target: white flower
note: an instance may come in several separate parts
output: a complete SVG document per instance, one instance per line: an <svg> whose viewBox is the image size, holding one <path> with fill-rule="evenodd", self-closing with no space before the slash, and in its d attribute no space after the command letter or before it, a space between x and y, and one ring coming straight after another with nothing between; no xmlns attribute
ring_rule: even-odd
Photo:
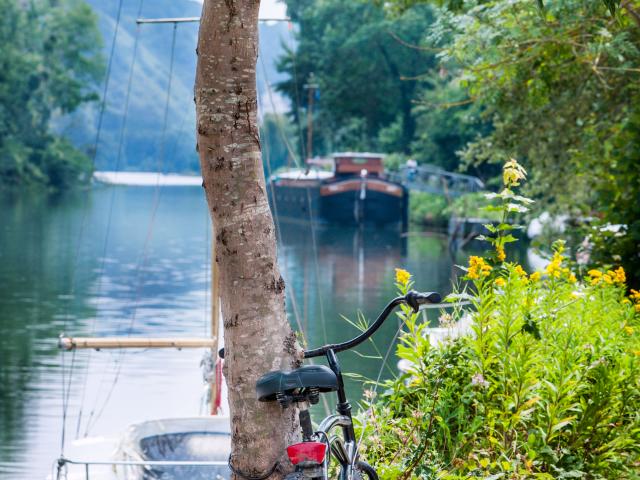
<svg viewBox="0 0 640 480"><path fill-rule="evenodd" d="M482 388L488 388L489 384L489 383L484 377L481 373L477 373L472 377L471 381L471 385L474 386L478 386Z"/></svg>

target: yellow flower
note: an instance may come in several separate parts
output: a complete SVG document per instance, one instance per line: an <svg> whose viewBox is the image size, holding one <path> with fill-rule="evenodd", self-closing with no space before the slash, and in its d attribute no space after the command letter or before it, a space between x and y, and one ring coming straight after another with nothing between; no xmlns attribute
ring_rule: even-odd
<svg viewBox="0 0 640 480"><path fill-rule="evenodd" d="M640 292L636 290L632 289L631 288L631 293L630 297L635 301L640 301Z"/></svg>
<svg viewBox="0 0 640 480"><path fill-rule="evenodd" d="M574 283L578 280L577 279L574 273L570 273L568 279L570 283Z"/></svg>
<svg viewBox="0 0 640 480"><path fill-rule="evenodd" d="M634 349L633 354L636 356L640 356L640 350L635 350Z"/></svg>
<svg viewBox="0 0 640 480"><path fill-rule="evenodd" d="M634 308L636 313L640 313L640 303L636 304L635 304Z"/></svg>
<svg viewBox="0 0 640 480"><path fill-rule="evenodd" d="M405 270L400 268L396 268L395 271L395 276L396 282L404 286L406 286L410 280L411 276L409 272Z"/></svg>
<svg viewBox="0 0 640 480"><path fill-rule="evenodd" d="M504 279L502 277L498 277L494 282L495 285L499 287L503 287L506 283Z"/></svg>
<svg viewBox="0 0 640 480"><path fill-rule="evenodd" d="M602 276L603 281L608 284L613 284L614 282L613 278L607 273Z"/></svg>
<svg viewBox="0 0 640 480"><path fill-rule="evenodd" d="M556 251L553 256L551 261L549 265L547 265L546 270L547 274L551 277L559 278L561 274L564 270L566 274L566 272L561 266L563 259L562 255L557 251Z"/></svg>
<svg viewBox="0 0 640 480"><path fill-rule="evenodd" d="M631 302L628 298L624 298L622 301L623 304L631 304Z"/></svg>
<svg viewBox="0 0 640 480"><path fill-rule="evenodd" d="M598 270L594 269L588 271L588 275L591 277L590 282L591 285L595 285L599 284L602 279L603 273Z"/></svg>
<svg viewBox="0 0 640 480"><path fill-rule="evenodd" d="M503 182L506 188L519 185L519 181L525 179L527 172L516 160L512 158L503 166Z"/></svg>
<svg viewBox="0 0 640 480"><path fill-rule="evenodd" d="M617 283L624 284L626 281L626 275L625 271L621 265L620 267L613 272L614 274L614 281Z"/></svg>
<svg viewBox="0 0 640 480"><path fill-rule="evenodd" d="M541 273L538 271L537 271L530 274L530 280L534 282L538 281L541 277Z"/></svg>
<svg viewBox="0 0 640 480"><path fill-rule="evenodd" d="M488 276L493 267L488 265L482 257L474 256L470 256L469 261L469 266L467 275L469 279L473 280Z"/></svg>
<svg viewBox="0 0 640 480"><path fill-rule="evenodd" d="M527 274L526 272L521 265L517 264L515 268L515 272L521 277L527 278Z"/></svg>
<svg viewBox="0 0 640 480"><path fill-rule="evenodd" d="M506 258L506 254L503 246L499 245L497 245L496 248L497 257L498 261L503 262Z"/></svg>
<svg viewBox="0 0 640 480"><path fill-rule="evenodd" d="M624 329L625 333L629 334L627 335L632 335L634 332L634 328L629 326L625 326Z"/></svg>

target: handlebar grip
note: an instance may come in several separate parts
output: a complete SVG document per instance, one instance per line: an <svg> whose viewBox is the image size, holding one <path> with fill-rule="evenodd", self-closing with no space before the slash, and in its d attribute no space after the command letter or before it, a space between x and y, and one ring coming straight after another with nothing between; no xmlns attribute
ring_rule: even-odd
<svg viewBox="0 0 640 480"><path fill-rule="evenodd" d="M440 294L436 292L422 292L410 291L405 295L406 302L413 310L416 314L418 312L421 305L432 304L436 304L441 302L442 298Z"/></svg>

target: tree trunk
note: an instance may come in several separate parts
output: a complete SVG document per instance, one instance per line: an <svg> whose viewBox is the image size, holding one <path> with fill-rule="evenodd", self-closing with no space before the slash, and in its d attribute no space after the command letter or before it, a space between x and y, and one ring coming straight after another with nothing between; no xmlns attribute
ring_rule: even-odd
<svg viewBox="0 0 640 480"><path fill-rule="evenodd" d="M295 409L282 410L276 403L259 403L256 399L255 382L263 374L274 369L290 369L299 366L301 352L286 317L284 283L277 266L275 230L266 195L257 122L256 65L258 46L258 20L259 0L205 0L200 24L195 92L197 120L197 144L206 194L218 246L215 256L220 272L220 289L225 341L225 376L228 384L232 432L232 467L246 476L263 476L281 462L271 478L282 478L282 471L289 470L284 449L297 435Z"/></svg>

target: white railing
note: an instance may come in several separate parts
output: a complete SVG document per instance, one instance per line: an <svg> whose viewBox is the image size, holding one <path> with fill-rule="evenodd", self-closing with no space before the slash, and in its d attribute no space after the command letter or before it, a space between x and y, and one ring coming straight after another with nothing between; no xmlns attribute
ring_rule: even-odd
<svg viewBox="0 0 640 480"><path fill-rule="evenodd" d="M105 461L91 460L74 460L62 457L57 460L57 474L51 478L58 480L66 478L66 474L63 471L67 465L84 466L84 476L85 480L90 480L90 466L107 466L116 467L121 466L126 467L130 466L149 467L159 466L170 467L228 467L228 461L179 461L141 460L109 460ZM219 474L215 479L224 479Z"/></svg>

